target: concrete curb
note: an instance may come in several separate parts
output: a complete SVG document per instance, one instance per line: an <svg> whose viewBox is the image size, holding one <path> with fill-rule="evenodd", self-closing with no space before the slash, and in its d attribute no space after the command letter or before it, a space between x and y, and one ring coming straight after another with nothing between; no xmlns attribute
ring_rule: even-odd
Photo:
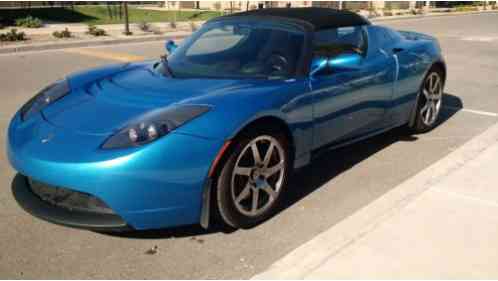
<svg viewBox="0 0 498 281"><path fill-rule="evenodd" d="M20 45L14 46L0 47L0 54L17 53L21 52L36 51L52 50L69 48L86 47L109 45L119 44L134 43L147 42L160 41L164 41L168 39L177 40L183 39L189 35L187 34L183 35L166 35L152 36L129 38L121 38L97 40L85 40L70 42L56 42L44 43L29 45Z"/></svg>
<svg viewBox="0 0 498 281"><path fill-rule="evenodd" d="M384 222L395 215L433 186L449 176L464 166L471 160L476 158L489 147L498 143L498 124L495 124L480 135L472 139L450 154L433 164L384 195L301 246L294 250L272 265L265 271L253 277L252 279L303 279L322 265L326 261L337 255L377 228Z"/></svg>
<svg viewBox="0 0 498 281"><path fill-rule="evenodd" d="M375 18L371 18L370 21L375 22L376 22L403 20L419 19L430 18L444 17L451 16L456 16L475 15L479 14L498 13L498 10L486 10L488 11L484 11L462 12L452 12L436 14L422 15L397 16L381 17Z"/></svg>

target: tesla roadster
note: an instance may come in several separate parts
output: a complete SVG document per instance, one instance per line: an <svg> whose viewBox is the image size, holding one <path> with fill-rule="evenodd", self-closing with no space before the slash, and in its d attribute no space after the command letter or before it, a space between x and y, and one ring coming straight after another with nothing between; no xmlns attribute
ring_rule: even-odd
<svg viewBox="0 0 498 281"><path fill-rule="evenodd" d="M33 215L58 224L99 230L147 229L196 224L207 227L214 212L228 225L238 229L251 227L272 216L287 191L289 176L295 170L308 164L317 149L332 149L373 136L399 126L405 126L415 133L427 132L437 125L447 68L436 38L419 33L395 30L373 24L356 13L322 8L286 8L250 11L211 19L178 46L170 40L166 45L169 54L158 60L107 66L73 74L42 89L15 114L8 129L7 153L11 164L18 172L23 184L13 184L13 193L20 206Z"/></svg>

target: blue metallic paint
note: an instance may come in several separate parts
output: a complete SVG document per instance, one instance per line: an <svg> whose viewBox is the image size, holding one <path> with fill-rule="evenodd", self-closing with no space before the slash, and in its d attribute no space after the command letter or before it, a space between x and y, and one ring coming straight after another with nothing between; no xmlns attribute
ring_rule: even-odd
<svg viewBox="0 0 498 281"><path fill-rule="evenodd" d="M7 151L10 162L17 171L42 182L92 194L105 202L129 224L136 229L156 228L196 223L200 221L203 189L212 163L225 141L234 138L244 127L258 119L271 116L286 123L292 135L295 152L295 167L306 165L313 150L331 143L335 146L351 142L408 122L421 81L431 65L442 60L441 51L433 39L410 33L409 40L400 35L387 44L376 39L385 29L378 26L366 26L369 42L367 53L357 68L326 77L299 77L287 80L246 80L178 79L165 77L152 71L153 61L109 66L71 75L68 79L72 92L27 121L21 122L18 112L12 120L8 132ZM133 119L152 110L178 104L212 105L212 110L189 122L156 141L141 147L103 151L100 147L106 139ZM393 53L394 46L405 51ZM48 136L52 139L42 142Z"/></svg>

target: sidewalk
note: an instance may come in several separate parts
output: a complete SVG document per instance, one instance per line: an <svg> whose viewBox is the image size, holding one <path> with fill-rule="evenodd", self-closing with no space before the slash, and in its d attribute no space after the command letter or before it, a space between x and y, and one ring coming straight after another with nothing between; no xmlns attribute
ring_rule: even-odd
<svg viewBox="0 0 498 281"><path fill-rule="evenodd" d="M290 253L253 279L371 279L375 278L386 279L457 279L498 278L498 123L447 156L400 185L377 200Z"/></svg>

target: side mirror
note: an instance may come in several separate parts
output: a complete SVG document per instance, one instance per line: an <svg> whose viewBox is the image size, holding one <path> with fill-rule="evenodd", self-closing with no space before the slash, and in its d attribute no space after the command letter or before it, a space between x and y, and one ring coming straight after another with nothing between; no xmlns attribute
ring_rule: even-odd
<svg viewBox="0 0 498 281"><path fill-rule="evenodd" d="M310 76L312 77L319 72L328 67L329 67L329 59L325 57L314 57L312 60L310 68Z"/></svg>
<svg viewBox="0 0 498 281"><path fill-rule="evenodd" d="M165 44L165 48L168 54L171 54L177 49L178 45L172 40L168 40Z"/></svg>
<svg viewBox="0 0 498 281"><path fill-rule="evenodd" d="M328 68L332 71L342 71L353 70L359 68L362 60L362 56L356 53L348 53L346 54L341 54L331 59L323 56L318 56L313 58L311 63L310 72L311 77L315 76L319 72Z"/></svg>
<svg viewBox="0 0 498 281"><path fill-rule="evenodd" d="M328 65L333 69L342 70L348 70L357 69L360 65L362 60L362 56L356 53L348 53L346 54L341 54L333 58L328 61Z"/></svg>

